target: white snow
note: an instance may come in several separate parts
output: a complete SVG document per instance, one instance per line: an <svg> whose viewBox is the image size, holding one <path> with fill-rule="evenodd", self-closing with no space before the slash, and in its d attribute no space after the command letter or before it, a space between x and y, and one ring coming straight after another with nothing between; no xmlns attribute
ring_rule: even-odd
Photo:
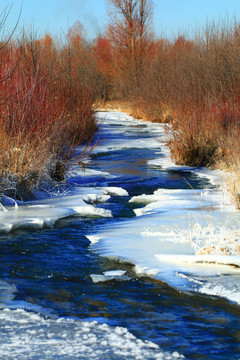
<svg viewBox="0 0 240 360"><path fill-rule="evenodd" d="M101 238L102 237L91 235L86 235L86 238L93 244L98 242Z"/></svg>
<svg viewBox="0 0 240 360"><path fill-rule="evenodd" d="M1 358L8 360L13 359L66 359L102 359L106 358L118 360L127 358L134 360L156 359L169 360L184 357L177 352L170 353L164 352L154 343L138 339L126 329L122 327L113 327L106 324L101 324L94 321L80 321L73 319L64 318L52 319L43 317L38 314L26 311L21 309L15 310L6 309L0 312L0 350Z"/></svg>
<svg viewBox="0 0 240 360"><path fill-rule="evenodd" d="M113 196L128 196L128 192L124 189L119 187L104 187L103 190L105 193Z"/></svg>
<svg viewBox="0 0 240 360"><path fill-rule="evenodd" d="M101 208L96 208L90 205L86 205L88 206L77 206L72 209L81 216L90 217L112 217L112 214L110 210L106 210Z"/></svg>
<svg viewBox="0 0 240 360"><path fill-rule="evenodd" d="M88 177L92 178L90 177L102 176L106 178L113 178L115 177L111 175L107 172L105 172L98 170L90 168L87 168L81 169L78 168L73 170L69 173L69 177L80 176L84 178Z"/></svg>
<svg viewBox="0 0 240 360"><path fill-rule="evenodd" d="M126 272L127 271L119 270L111 270L113 271L108 271L104 272L104 275L109 276L117 276L115 277L119 276L123 276Z"/></svg>
<svg viewBox="0 0 240 360"><path fill-rule="evenodd" d="M136 148L140 149L145 148L150 148L154 147L159 148L159 138L166 135L164 131L165 126L161 124L155 124L148 122L134 119L134 118L123 113L117 112L111 111L113 112L100 112L96 115L98 115L99 122L107 126L103 127L102 132L102 136L105 140L97 145L93 150L93 154L101 153L105 153L115 151L121 149L129 149ZM131 135L132 131L133 131L137 128L140 133L145 133L153 135L150 141L146 142L145 140L140 138L138 140L129 138L125 143L121 138L115 136L113 140L112 135L115 135L125 133ZM107 136L109 132L111 135L109 138Z"/></svg>
<svg viewBox="0 0 240 360"><path fill-rule="evenodd" d="M220 281L209 282L201 287L199 288L199 292L205 294L216 296L223 297L236 303L240 304L240 294L238 286L237 288L233 283L232 285L228 283L226 287L226 281L223 281L223 278L220 278ZM228 278L227 281L229 280ZM217 283L219 282L220 284Z"/></svg>
<svg viewBox="0 0 240 360"><path fill-rule="evenodd" d="M237 275L239 275L240 233L239 229L240 218L239 214L231 203L228 195L221 188L197 190L191 189L185 190L160 189L149 195L144 194L130 198L130 202L136 205L135 212L136 218L110 225L93 235L98 237L98 242L92 245L101 255L120 259L132 262L137 273L153 276L179 289L192 290L220 295L232 301L239 301L240 297L230 295L240 292L240 285ZM166 145L166 137L163 125L141 122L146 127L141 130L150 133L152 132L158 136L158 154L159 158L148 161L148 166L164 171L175 170L184 172L189 171L200 177L206 177L213 185L222 185L224 181L222 173L218 171L210 171L203 168L198 168L183 166L176 166L171 159L169 150ZM110 122L121 126L126 125L129 132L134 120L127 116L109 113L106 117L106 121L110 118ZM143 147L155 146L155 139L145 140ZM227 276L229 281L223 281ZM138 143L132 146L138 147ZM137 127L139 122L135 121ZM221 292L216 290L221 288Z"/></svg>
<svg viewBox="0 0 240 360"><path fill-rule="evenodd" d="M33 201L20 205L16 208L6 207L6 211L0 212L0 232L4 232L7 233L14 230L22 228L35 229L39 229L45 227L52 227L59 219L71 216L94 217L112 217L112 214L110 210L104 209L90 204L95 204L106 201L110 198L102 188L81 188L72 195L61 195L46 199Z"/></svg>

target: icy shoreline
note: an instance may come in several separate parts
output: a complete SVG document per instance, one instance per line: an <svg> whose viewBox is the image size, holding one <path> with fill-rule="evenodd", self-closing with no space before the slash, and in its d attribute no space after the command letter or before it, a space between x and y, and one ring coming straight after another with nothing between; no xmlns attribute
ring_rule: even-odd
<svg viewBox="0 0 240 360"><path fill-rule="evenodd" d="M5 234L18 229L41 229L45 227L53 227L57 220L71 216L77 216L94 218L101 217L114 217L113 212L100 206L114 197L120 198L132 206L135 217L119 221L114 221L86 236L89 240L93 250L106 257L131 262L137 275L154 277L181 291L192 291L222 297L240 304L240 287L239 283L240 265L238 256L239 234L236 224L239 219L238 213L231 205L228 198L221 189L212 187L208 189L171 189L160 188L149 194L142 193L131 197L123 187L108 186L109 179L114 178L109 172L93 169L86 169L84 173L79 173L75 176L85 178L87 185L76 186L72 192L47 199L37 200L16 206L12 204L0 210L0 231ZM2 282L0 284L0 329L1 333L0 352L6 360L18 357L24 359L46 357L50 359L65 358L94 359L104 357L115 359L173 359L184 358L177 352L164 352L155 344L141 340L132 335L127 329L91 321L81 321L74 319L45 317L41 311L30 307L28 312L24 305L14 299L15 287ZM99 113L103 121L111 125L104 130L111 135L106 141L94 149L95 154L119 151L155 147L158 159L149 160L146 168L155 168L161 174L169 171L182 173L183 177L186 172L192 172L199 177L208 177L215 185L219 180L219 174L201 169L178 167L169 159L169 152L165 145L166 139L163 125L139 121L118 112ZM98 274L90 274L92 283L110 281L128 281L129 277L119 266L119 270L115 269ZM114 139L123 131L130 134L130 141L124 143ZM145 135L146 139L136 139L131 135L136 128ZM100 187L98 183L99 176L103 180Z"/></svg>
<svg viewBox="0 0 240 360"><path fill-rule="evenodd" d="M6 309L0 312L0 330L1 334L0 345L0 353L1 357L7 360L19 358L24 359L68 359L72 358L87 359L124 359L143 360L147 359L166 360L183 359L184 357L177 352L169 353L161 351L158 345L148 341L139 340L126 329L122 327L112 327L106 324L100 324L95 321L79 321L72 319L63 318L53 319L47 319L37 314L20 309L16 310Z"/></svg>
<svg viewBox="0 0 240 360"><path fill-rule="evenodd" d="M124 221L116 227L108 227L93 235L96 239L92 247L104 256L118 258L128 261L134 264L138 274L153 275L159 279L181 290L190 290L223 297L240 304L240 286L236 279L235 275L240 274L238 256L240 252L240 234L237 225L240 220L239 213L231 203L230 198L224 189L220 188L179 190L159 189L151 195L142 194L129 199L135 205L141 204L146 206L134 209L136 217L131 220ZM158 135L159 141L159 158L148 161L148 166L159 170L161 175L161 171L176 171L181 173L191 172L200 177L208 178L212 185L216 186L223 183L222 173L218 171L180 166L176 166L170 158L169 150L166 146L166 136L163 125L143 122L148 127L143 131ZM129 119L130 124L134 119L126 115L124 121L119 113L107 113L106 118L110 117L112 122L114 118L117 124L124 125ZM146 145L150 145L150 140Z"/></svg>

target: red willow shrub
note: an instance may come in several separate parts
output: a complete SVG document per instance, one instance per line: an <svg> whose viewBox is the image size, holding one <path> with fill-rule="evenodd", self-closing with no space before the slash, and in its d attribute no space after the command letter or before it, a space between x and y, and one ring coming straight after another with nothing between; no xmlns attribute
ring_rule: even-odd
<svg viewBox="0 0 240 360"><path fill-rule="evenodd" d="M22 41L20 45L13 43L0 51L0 79L0 133L0 191L17 198L27 198L33 196L34 191L51 182L63 180L67 170L72 163L80 160L81 155L77 157L76 146L90 141L97 127L93 111L93 99L88 90L79 81L71 67L72 56L65 64L61 66L63 57L62 48L58 50L48 34L43 40L37 41L31 37ZM62 66L69 69L67 75L62 71Z"/></svg>

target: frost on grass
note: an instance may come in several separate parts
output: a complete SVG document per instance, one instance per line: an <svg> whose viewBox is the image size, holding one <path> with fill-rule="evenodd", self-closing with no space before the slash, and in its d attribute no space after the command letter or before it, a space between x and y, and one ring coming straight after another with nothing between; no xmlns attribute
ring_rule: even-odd
<svg viewBox="0 0 240 360"><path fill-rule="evenodd" d="M0 312L0 351L1 357L7 360L14 359L73 359L77 358L82 359L111 359L118 360L129 359L136 360L157 359L167 360L185 358L177 352L170 353L162 352L156 344L138 339L126 329L122 327L111 327L105 324L100 324L96 322L83 322L72 319L61 318L57 319L47 319L34 313L30 313L23 310L10 310L6 309Z"/></svg>
<svg viewBox="0 0 240 360"><path fill-rule="evenodd" d="M191 243L197 255L205 255L209 254L214 255L240 255L240 233L239 229L235 228L231 228L228 224L224 225L219 225L213 222L206 225L208 226L203 226L197 223L189 229L182 232L181 236L188 239Z"/></svg>

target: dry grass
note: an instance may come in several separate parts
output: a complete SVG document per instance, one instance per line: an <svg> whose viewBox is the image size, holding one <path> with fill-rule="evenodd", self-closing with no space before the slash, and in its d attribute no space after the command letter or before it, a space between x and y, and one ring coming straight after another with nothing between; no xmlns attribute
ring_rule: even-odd
<svg viewBox="0 0 240 360"><path fill-rule="evenodd" d="M200 29L192 41L180 36L173 42L161 39L151 44L151 49L142 60L140 69L134 71L128 66L129 62L120 62L119 58L114 58L114 50L108 41L112 56L105 65L105 70L111 67L116 70L111 72L111 101L97 106L106 109L117 109L135 117L146 120L172 123L169 145L173 159L179 164L222 168L227 172L232 174L228 183L236 203L240 208L240 171L240 79L239 57L240 49L240 25L234 20L225 19L217 23L208 24L205 29Z"/></svg>
<svg viewBox="0 0 240 360"><path fill-rule="evenodd" d="M134 102L118 100L114 100L103 102L99 101L94 104L94 108L97 109L106 111L111 110L115 110L120 111L132 116L136 119L141 119L147 121L167 123L171 121L171 112L168 107L160 102L154 106L149 109L142 99L136 99L136 101Z"/></svg>

